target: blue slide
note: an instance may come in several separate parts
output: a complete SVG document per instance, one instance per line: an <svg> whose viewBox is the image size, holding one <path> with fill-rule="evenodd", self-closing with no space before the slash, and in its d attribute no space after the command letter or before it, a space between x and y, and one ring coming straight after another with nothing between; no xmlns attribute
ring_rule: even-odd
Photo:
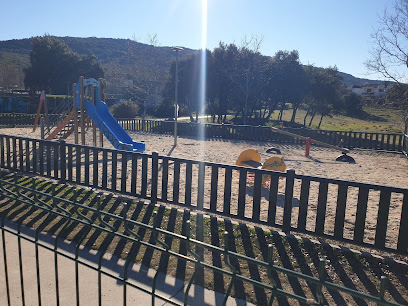
<svg viewBox="0 0 408 306"><path fill-rule="evenodd" d="M145 152L145 144L141 142L137 142L133 141L126 131L121 127L117 121L111 114L107 106L104 102L100 101L96 102L96 108L90 101L85 101L85 108L88 115L104 135L111 143L115 148L119 150L123 150L135 152Z"/></svg>

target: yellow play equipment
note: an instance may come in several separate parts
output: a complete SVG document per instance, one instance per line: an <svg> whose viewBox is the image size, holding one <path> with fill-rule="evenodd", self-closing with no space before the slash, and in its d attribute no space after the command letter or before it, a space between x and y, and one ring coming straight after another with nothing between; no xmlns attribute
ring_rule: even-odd
<svg viewBox="0 0 408 306"><path fill-rule="evenodd" d="M261 157L257 150L251 149L247 149L240 154L236 162L236 165L245 167L261 169L277 171L284 172L286 169L286 165L284 161L284 158L275 156L268 159L262 164L261 161ZM263 175L262 180L262 184L266 183L266 182L270 177L267 175Z"/></svg>

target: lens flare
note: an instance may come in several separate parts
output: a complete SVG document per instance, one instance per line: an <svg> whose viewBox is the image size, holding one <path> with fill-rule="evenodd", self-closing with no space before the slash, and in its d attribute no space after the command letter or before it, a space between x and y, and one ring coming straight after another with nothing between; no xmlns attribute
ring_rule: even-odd
<svg viewBox="0 0 408 306"><path fill-rule="evenodd" d="M206 54L207 32L207 0L202 0L202 31L201 36L202 34L201 41L201 56L199 88L200 88L199 93L199 111L201 114L205 114L206 87L206 75L207 67L206 65L207 61ZM205 147L204 142L205 136L204 123L202 118L201 120L202 123L199 126L199 134L198 136L199 140L202 140L201 145L201 158L205 157L204 156Z"/></svg>

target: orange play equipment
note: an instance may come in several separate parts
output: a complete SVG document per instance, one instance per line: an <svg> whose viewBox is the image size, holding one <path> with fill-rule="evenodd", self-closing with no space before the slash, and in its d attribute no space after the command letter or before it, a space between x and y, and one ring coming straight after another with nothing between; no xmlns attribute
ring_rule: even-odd
<svg viewBox="0 0 408 306"><path fill-rule="evenodd" d="M335 161L342 161L351 163L355 163L355 162L354 158L346 154L350 152L350 150L349 149L343 148L312 139L289 132L277 128L271 127L271 131L288 136L295 138L301 139L301 140L305 141L305 157L309 157L311 144L315 144L337 150L342 152L342 155L338 156ZM342 140L339 144L339 146L342 142ZM283 128L283 123L282 126Z"/></svg>

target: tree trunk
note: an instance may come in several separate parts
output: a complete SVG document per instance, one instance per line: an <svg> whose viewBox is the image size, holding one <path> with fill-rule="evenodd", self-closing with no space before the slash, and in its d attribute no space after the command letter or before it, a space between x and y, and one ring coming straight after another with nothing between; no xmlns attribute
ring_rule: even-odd
<svg viewBox="0 0 408 306"><path fill-rule="evenodd" d="M317 128L320 129L321 124L322 122L322 118L323 120L324 115L321 115L321 117Z"/></svg>
<svg viewBox="0 0 408 306"><path fill-rule="evenodd" d="M243 118L243 122L245 126L247 122L248 104L248 100L246 96L245 103Z"/></svg>
<svg viewBox="0 0 408 306"><path fill-rule="evenodd" d="M296 115L298 107L297 109L297 107L293 107L293 111L292 116L290 122L295 122Z"/></svg>
<svg viewBox="0 0 408 306"><path fill-rule="evenodd" d="M268 120L269 120L273 113L276 107L276 103L274 103L273 106L269 106L268 109L267 121Z"/></svg>
<svg viewBox="0 0 408 306"><path fill-rule="evenodd" d="M190 119L190 122L194 122L194 120L191 109L191 103L190 99L186 96L186 101L188 106L188 110Z"/></svg>
<svg viewBox="0 0 408 306"><path fill-rule="evenodd" d="M306 121L308 114L309 116L310 111L308 109L306 113L306 114L303 120L303 124L306 128Z"/></svg>
<svg viewBox="0 0 408 306"><path fill-rule="evenodd" d="M282 121L283 113L284 112L283 108L282 108L279 113L278 117L278 121Z"/></svg>
<svg viewBox="0 0 408 306"><path fill-rule="evenodd" d="M316 112L314 112L313 111L312 116L309 123L308 127L311 127L311 125L315 116Z"/></svg>

